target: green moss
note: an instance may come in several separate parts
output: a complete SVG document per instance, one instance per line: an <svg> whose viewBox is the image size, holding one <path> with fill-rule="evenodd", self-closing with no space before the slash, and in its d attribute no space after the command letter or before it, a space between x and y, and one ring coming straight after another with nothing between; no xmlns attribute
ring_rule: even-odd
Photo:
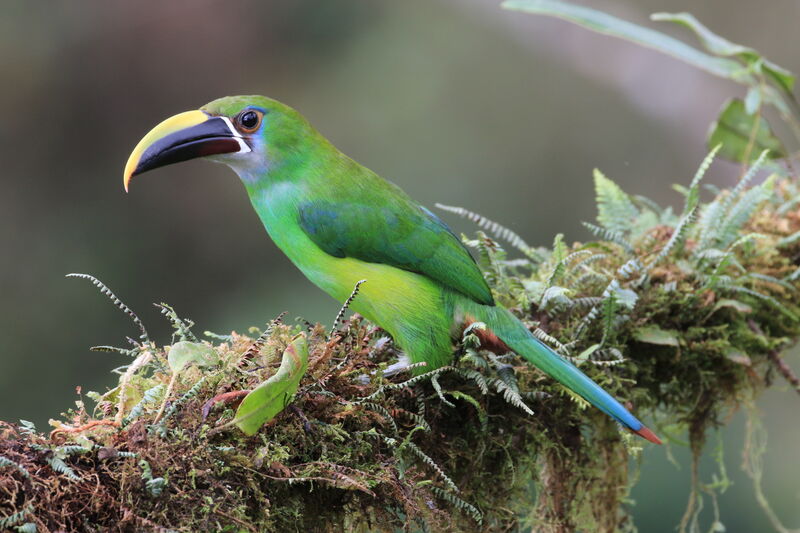
<svg viewBox="0 0 800 533"><path fill-rule="evenodd" d="M330 339L320 325L309 330L310 366L290 406L251 438L230 427L236 404L223 401L209 407L208 400L226 392L251 389L274 373L287 342L304 328L276 323L256 341L243 335L207 335L219 362L201 369L193 363L173 374L164 347L153 344L143 327L141 343L128 352L133 361L117 388L91 396L98 405L91 414L81 406L65 414L49 437L8 424L0 425L0 487L13 498L0 501L0 516L15 516L49 530L152 529L191 531L507 531L534 525L543 531L630 530L633 526L627 510L630 487L629 458L640 453L644 442L620 430L610 419L514 356L499 357L477 351L471 334L456 348L455 365L416 377L406 373L384 379L381 370L397 356L378 330L356 317ZM701 453L709 431L722 424L730 410L748 406L781 373L779 351L800 337L795 259L800 251L800 241L781 241L800 230L800 217L780 209L800 198L795 181L785 177L774 188L726 190L706 205L687 207L681 216L632 199L602 175L596 183L601 212L600 241L570 245L557 238L552 251L520 246L521 260L510 261L499 243L481 232L467 244L475 247L496 292L537 334L572 358L592 378L644 417L650 417L661 435L679 445L686 434L696 458ZM188 322L164 306L178 340L198 342ZM60 457L77 479L55 469L50 458ZM694 495L683 526L697 518ZM63 446L78 443L87 453L66 453ZM699 194L696 182L686 197Z"/></svg>

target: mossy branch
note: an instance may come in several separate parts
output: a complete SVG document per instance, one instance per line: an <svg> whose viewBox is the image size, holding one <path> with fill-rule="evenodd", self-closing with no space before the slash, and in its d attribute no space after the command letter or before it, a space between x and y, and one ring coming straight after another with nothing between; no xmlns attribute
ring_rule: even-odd
<svg viewBox="0 0 800 533"><path fill-rule="evenodd" d="M240 334L208 335L214 342L199 342L188 322L166 305L161 307L181 340L212 351L215 356L170 369L167 347L151 342L136 315L111 296L140 326L143 342L122 351L133 358L115 389L87 395L98 404L91 415L82 405L67 412L48 437L28 425L0 424L0 525L39 531L118 528L131 530L366 531L505 531L532 524L541 531L618 530L631 522L623 506L631 486L628 457L648 445L621 431L610 419L512 355L500 357L480 351L473 326L454 347L454 364L415 376L382 372L397 357L377 330L355 315L347 327L332 336L319 325L307 332L310 349L309 370L287 408L251 438L230 427L236 400L274 373L287 342L306 328L275 321L255 340ZM501 226L466 210L451 209L512 242L525 257L510 260L500 244L483 234L466 242L475 248L499 301L510 307L541 338L574 362L601 385L655 424L662 436L677 446L686 437L697 460L711 431L723 424L732 409L753 410L754 400L780 375L797 389L798 382L781 355L800 338L798 269L800 218L793 207L800 201L800 187L792 176L775 176L756 186L754 169L738 185L703 204L699 187L708 159L685 193L685 206L677 216L646 199L631 197L598 171L595 182L601 216L591 228L600 240L569 245L559 236L551 249L533 249ZM756 498L777 528L784 528L762 494L759 440L748 449L748 472L755 482ZM714 497L723 485L695 479L683 527L696 527L702 495Z"/></svg>

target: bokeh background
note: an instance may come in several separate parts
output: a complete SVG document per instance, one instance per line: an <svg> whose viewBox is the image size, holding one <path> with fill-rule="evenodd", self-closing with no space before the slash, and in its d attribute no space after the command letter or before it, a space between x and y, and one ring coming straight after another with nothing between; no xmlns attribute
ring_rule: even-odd
<svg viewBox="0 0 800 533"><path fill-rule="evenodd" d="M531 243L548 245L557 231L574 241L588 238L579 221L594 219L591 169L597 166L628 190L667 203L680 200L669 185L687 182L703 156L705 131L726 97L741 94L741 89L662 55L558 21L500 10L495 0L189 1L86 2L9 0L0 4L0 411L0 420L31 419L44 429L49 419L76 399L74 386L103 391L117 379L109 371L127 362L121 355L88 352L92 344L125 344L124 337L136 333L129 320L85 281L63 278L69 272L90 272L104 281L141 316L154 336L165 340L169 328L151 302L168 302L205 329L223 333L262 324L282 311L329 324L339 306L307 282L269 241L234 174L225 167L195 161L142 176L125 196L121 186L122 168L131 149L142 135L161 119L227 94L265 93L297 107L343 151L400 185L424 204L439 202L468 207L513 228ZM795 0L761 3L742 0L585 0L586 4L644 24L650 12L689 10L725 37L757 48L779 64L800 72L799 3ZM766 492L788 524L800 524L799 397L785 390L768 392L759 404L771 439L766 462ZM664 449L649 449L644 459L633 512L641 531L673 531L686 503L689 474L687 450L673 449L681 468L668 463ZM749 480L739 470L743 421L740 413L722 433L728 469L735 483L719 503L728 532L769 531L768 522L754 501ZM711 172L710 181L724 185L736 177L736 168L719 162ZM444 216L459 231L472 231L470 224ZM708 480L713 464L706 460L702 471Z"/></svg>

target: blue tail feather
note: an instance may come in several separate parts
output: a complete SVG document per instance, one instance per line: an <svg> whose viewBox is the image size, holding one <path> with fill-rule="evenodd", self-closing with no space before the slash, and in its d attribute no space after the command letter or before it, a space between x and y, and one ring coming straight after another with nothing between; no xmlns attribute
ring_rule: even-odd
<svg viewBox="0 0 800 533"><path fill-rule="evenodd" d="M519 355L545 373L582 397L588 402L614 419L627 429L653 442L660 443L660 440L621 404L573 364L556 353L538 339L515 317L506 309L500 306L480 306L480 310L474 314L482 321L506 344Z"/></svg>

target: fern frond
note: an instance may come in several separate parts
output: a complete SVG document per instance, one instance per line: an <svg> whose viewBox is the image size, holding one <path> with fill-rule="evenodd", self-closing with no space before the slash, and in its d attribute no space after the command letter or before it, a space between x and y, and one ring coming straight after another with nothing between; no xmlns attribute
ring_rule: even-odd
<svg viewBox="0 0 800 533"><path fill-rule="evenodd" d="M625 249L629 254L634 254L634 249L632 245L624 236L621 232L615 231L605 228L586 222L582 222L582 225L588 229L592 234L601 239L618 245Z"/></svg>
<svg viewBox="0 0 800 533"><path fill-rule="evenodd" d="M796 314L772 296L764 294L755 290L744 287L734 285L729 287L730 290L742 293L763 301L767 303L777 310L784 314L791 319L796 321L799 319Z"/></svg>
<svg viewBox="0 0 800 533"><path fill-rule="evenodd" d="M478 525L482 525L482 513L475 507L457 496L438 487L432 485L431 491L436 495L446 501L460 510L469 514Z"/></svg>
<svg viewBox="0 0 800 533"><path fill-rule="evenodd" d="M610 292L608 297L604 298L602 305L603 327L603 334L600 344L605 345L608 340L613 338L615 331L616 322L619 306L615 292Z"/></svg>
<svg viewBox="0 0 800 533"><path fill-rule="evenodd" d="M498 393L502 394L505 401L510 404L522 410L532 417L535 414L525 403L519 392L514 390L506 383L501 379L495 378L491 380L491 384L494 386Z"/></svg>
<svg viewBox="0 0 800 533"><path fill-rule="evenodd" d="M431 384L433 387L441 402L448 406L448 407L455 408L454 404L446 399L443 392L440 384L438 380L437 376L432 376L430 380Z"/></svg>
<svg viewBox="0 0 800 533"><path fill-rule="evenodd" d="M499 360L496 364L496 371L499 378L510 388L515 392L519 394L519 388L514 368L511 364L500 363Z"/></svg>
<svg viewBox="0 0 800 533"><path fill-rule="evenodd" d="M620 293L631 301L625 302L626 307L632 308L636 301L637 296L636 293L628 289L623 289L620 285L617 279L612 279L603 291L600 302L592 307L582 320L577 329L575 334L574 339L580 338L594 320L598 318L601 314L605 317L609 317L609 310L605 306L620 304L621 302L617 301L616 304L609 304L608 300L612 298L618 300ZM609 332L609 326L606 322L604 329L604 339L607 337L606 333ZM614 309L612 314L616 315L616 309Z"/></svg>
<svg viewBox="0 0 800 533"><path fill-rule="evenodd" d="M331 329L328 335L329 339L332 336L341 320L344 315L353 301L357 296L359 292L360 286L368 280L362 279L357 281L351 293L342 306L337 314L335 318Z"/></svg>
<svg viewBox="0 0 800 533"><path fill-rule="evenodd" d="M481 357L475 350L467 350L460 360L466 363L470 363L477 368L481 369L488 370L489 365L485 358Z"/></svg>
<svg viewBox="0 0 800 533"><path fill-rule="evenodd" d="M430 424L426 420L423 415L418 414L407 411L403 411L403 415L408 417L416 423L416 427L420 428L423 432L428 432L432 431Z"/></svg>
<svg viewBox="0 0 800 533"><path fill-rule="evenodd" d="M394 419L387 409L380 405L376 403L372 402L364 402L360 405L362 405L366 408L378 413L388 422L392 429L392 434L396 436L399 432L398 427Z"/></svg>
<svg viewBox="0 0 800 533"><path fill-rule="evenodd" d="M785 280L780 279L773 276L768 275L756 272L752 272L742 276L742 278L749 279L753 279L762 282L770 284L777 285L791 292L796 292L797 288L792 284Z"/></svg>
<svg viewBox="0 0 800 533"><path fill-rule="evenodd" d="M641 263L638 258L634 257L626 262L617 269L617 273L618 277L622 278L626 278L630 277L639 272L643 269L643 265Z"/></svg>
<svg viewBox="0 0 800 533"><path fill-rule="evenodd" d="M454 492L460 492L460 491L454 482L434 460L420 449L417 445L410 441L405 442L402 449L407 449L411 451L413 455L414 455L433 470L435 471L449 489Z"/></svg>
<svg viewBox="0 0 800 533"><path fill-rule="evenodd" d="M796 209L799 204L800 206L800 196L795 196L781 205L776 211L776 215L783 216L794 209Z"/></svg>
<svg viewBox="0 0 800 533"><path fill-rule="evenodd" d="M546 287L551 287L558 282L563 280L568 271L568 266L576 259L585 256L589 256L580 262L583 263L592 256L592 251L588 250L578 250L571 253L556 263L547 278L546 283Z"/></svg>
<svg viewBox="0 0 800 533"><path fill-rule="evenodd" d="M563 344L557 339L538 327L537 327L531 332L534 336L545 344L549 346L555 346L555 350L563 355L568 355L570 351L567 346Z"/></svg>
<svg viewBox="0 0 800 533"><path fill-rule="evenodd" d="M101 345L89 347L90 351L103 352L113 353L117 353L128 356L134 357L140 353L138 349L128 349L117 347L105 345Z"/></svg>
<svg viewBox="0 0 800 533"><path fill-rule="evenodd" d="M8 516L4 517L0 517L0 529L9 529L14 526L23 521L25 517L29 514L33 512L33 504L31 503L21 510Z"/></svg>
<svg viewBox="0 0 800 533"><path fill-rule="evenodd" d="M508 228L481 215L461 207L452 206L436 203L435 206L440 209L456 214L473 222L482 228L487 230L496 237L505 241L521 252L535 261L540 262L543 258L537 255L535 250L529 245L516 233Z"/></svg>
<svg viewBox="0 0 800 533"><path fill-rule="evenodd" d="M718 197L716 199L705 205L701 211L699 220L696 226L698 233L698 245L695 254L696 255L712 247L720 224L724 215L722 211L722 199Z"/></svg>
<svg viewBox="0 0 800 533"><path fill-rule="evenodd" d="M607 254L603 253L593 253L588 256L573 264L568 270L566 274L567 279L572 279L581 270L589 270L589 265L596 262L608 258Z"/></svg>
<svg viewBox="0 0 800 533"><path fill-rule="evenodd" d="M481 431L485 433L488 429L488 415L485 410L475 398L468 394L460 391L452 391L447 393L454 398L463 400L471 404L476 409L481 427Z"/></svg>
<svg viewBox="0 0 800 533"><path fill-rule="evenodd" d="M800 277L800 267L799 267L789 274L784 278L785 280L790 282L793 281L797 281Z"/></svg>
<svg viewBox="0 0 800 533"><path fill-rule="evenodd" d="M192 342L199 342L197 338L191 330L194 325L194 322L188 319L181 319L173 308L167 304L162 302L161 304L152 304L160 310L161 314L167 317L174 329L177 336L183 341L188 340Z"/></svg>
<svg viewBox="0 0 800 533"><path fill-rule="evenodd" d="M732 240L746 220L741 220L742 214L748 210L755 209L757 205L750 207L754 200L761 201L760 192L752 194L743 207L741 203L743 199L738 198L760 169L765 161L768 151L765 149L733 189L726 195L718 198L706 206L697 225L700 230L699 250L705 250L714 245L720 240L727 239ZM736 202L740 205L737 215L733 215L731 207ZM751 190L763 190L764 184Z"/></svg>
<svg viewBox="0 0 800 533"><path fill-rule="evenodd" d="M68 457L74 455L83 454L91 452L92 448L84 446L78 445L66 445L55 448L55 452L60 456L64 457Z"/></svg>
<svg viewBox="0 0 800 533"><path fill-rule="evenodd" d="M4 456L0 455L0 468L6 467L10 467L14 468L20 472L25 478L29 478L30 476L29 472L21 465L14 461Z"/></svg>
<svg viewBox="0 0 800 533"><path fill-rule="evenodd" d="M570 307L572 302L568 295L571 291L565 287L557 286L551 286L544 290L539 301L539 307L545 309L558 308L564 306Z"/></svg>
<svg viewBox="0 0 800 533"><path fill-rule="evenodd" d="M146 344L150 344L151 341L142 321L139 319L138 315L118 298L108 287L95 277L91 275L80 273L70 273L65 276L70 277L80 278L88 280L99 289L101 293L109 298L115 306L130 317L134 323L141 330L141 338Z"/></svg>
<svg viewBox="0 0 800 533"><path fill-rule="evenodd" d="M159 425L153 427L153 431L162 437L166 435L166 424L169 419L176 414L181 407L190 400L199 394L209 375L204 375L185 393L171 404L158 424Z"/></svg>
<svg viewBox="0 0 800 533"><path fill-rule="evenodd" d="M281 324L286 314L285 310L272 320L271 320L265 329L253 343L248 348L244 353L241 358L243 360L251 359L257 356L268 339L276 327Z"/></svg>
<svg viewBox="0 0 800 533"><path fill-rule="evenodd" d="M152 497L157 497L161 495L163 491L167 484L165 479L161 477L157 477L147 480L145 483L145 489L148 494Z"/></svg>
<svg viewBox="0 0 800 533"><path fill-rule="evenodd" d="M46 461L53 470L61 474L74 481L79 481L81 478L75 473L73 469L64 462L62 458L55 454L47 458Z"/></svg>
<svg viewBox="0 0 800 533"><path fill-rule="evenodd" d="M596 283L601 283L608 282L609 275L593 271L591 271L582 275L575 279L573 285L576 286L583 286L590 285Z"/></svg>
<svg viewBox="0 0 800 533"><path fill-rule="evenodd" d="M736 239L742 229L755 211L762 203L768 199L772 191L772 180L767 180L766 182L747 191L741 197L730 209L721 226L716 234L715 242L721 247L727 246Z"/></svg>
<svg viewBox="0 0 800 533"><path fill-rule="evenodd" d="M648 263L647 268L648 271L668 257L673 250L680 250L686 239L690 227L695 219L697 211L696 202L681 218L667 242L658 254ZM687 207L689 207L689 199L687 196Z"/></svg>
<svg viewBox="0 0 800 533"><path fill-rule="evenodd" d="M596 306L602 301L602 297L580 297L572 300L572 306L575 308L582 308Z"/></svg>
<svg viewBox="0 0 800 533"><path fill-rule="evenodd" d="M788 246L800 241L800 231L794 233L779 240L777 244L779 247L783 247Z"/></svg>
<svg viewBox="0 0 800 533"><path fill-rule="evenodd" d="M747 186L757 174L767 160L769 153L769 149L764 149L750 167L731 192L731 200L739 195Z"/></svg>
<svg viewBox="0 0 800 533"><path fill-rule="evenodd" d="M203 335L209 338L223 342L230 343L233 339L233 335L226 335L218 334L207 330L203 332Z"/></svg>
<svg viewBox="0 0 800 533"><path fill-rule="evenodd" d="M471 369L466 369L458 368L455 372L464 379L467 380L473 381L484 395L488 393L488 385L485 377L481 373ZM486 361L482 359L484 362Z"/></svg>
<svg viewBox="0 0 800 533"><path fill-rule="evenodd" d="M691 182L688 190L683 213L684 217L696 209L696 208L699 203L699 185L701 181L710 167L722 146L721 142L715 146L704 158L694 176Z"/></svg>
<svg viewBox="0 0 800 533"><path fill-rule="evenodd" d="M147 405L154 404L160 400L164 392L165 386L163 383L155 386L145 391L141 399L130 411L128 415L124 417L121 423L121 427L126 427L133 421L142 416Z"/></svg>
<svg viewBox="0 0 800 533"><path fill-rule="evenodd" d="M383 384L370 395L357 399L352 403L359 404L365 402L370 401L383 395L386 391L399 390L403 389L407 387L412 387L444 372L457 370L451 366L443 366L428 372L413 377L403 382Z"/></svg>
<svg viewBox="0 0 800 533"><path fill-rule="evenodd" d="M639 215L639 211L628 196L618 185L608 178L598 169L594 169L594 177L598 214L597 219L601 226L610 231L620 234L629 233L633 227L633 222Z"/></svg>

